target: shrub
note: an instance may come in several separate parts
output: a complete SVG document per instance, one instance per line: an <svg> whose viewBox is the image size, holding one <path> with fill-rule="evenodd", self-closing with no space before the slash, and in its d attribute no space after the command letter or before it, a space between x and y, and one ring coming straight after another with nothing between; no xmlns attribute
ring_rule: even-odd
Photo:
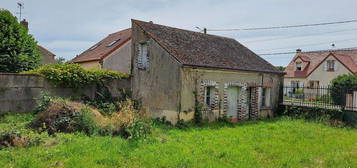
<svg viewBox="0 0 357 168"><path fill-rule="evenodd" d="M130 76L124 73L113 71L101 69L97 69L87 70L82 67L78 64L66 63L61 64L50 64L42 66L36 69L29 71L23 73L28 74L34 74L42 76L48 80L57 87L59 86L63 87L76 88L80 88L86 85L91 84L102 84L106 81L116 79L126 78Z"/></svg>
<svg viewBox="0 0 357 168"><path fill-rule="evenodd" d="M97 88L95 94L94 99L90 99L90 98L85 96L81 98L82 102L93 107L99 110L103 115L110 116L115 112L119 111L119 106L120 106L118 102L124 100L125 100L126 96L125 95L120 97L113 97L111 93L107 87L105 86L97 85Z"/></svg>
<svg viewBox="0 0 357 168"><path fill-rule="evenodd" d="M54 134L60 132L70 133L77 132L83 132L89 135L97 134L104 135L119 135L131 139L140 139L145 138L150 134L151 124L139 111L135 109L133 101L128 100L118 103L120 110L114 113L110 116L104 116L97 110L80 103L74 102L59 98L43 99L46 103L39 103L45 105L49 99L50 101L48 108L42 108L46 110L38 112L36 119L33 121L32 126L40 131L45 131L50 134Z"/></svg>
<svg viewBox="0 0 357 168"><path fill-rule="evenodd" d="M39 134L29 129L27 129L29 124L33 118L32 115L26 114L17 114L13 115L7 115L0 119L3 121L0 124L1 129L0 130L0 149L10 147L27 147L37 145L45 141L48 136L47 134Z"/></svg>
<svg viewBox="0 0 357 168"><path fill-rule="evenodd" d="M22 128L21 129L17 128L16 129L12 128L14 129L2 130L0 132L0 149L10 147L24 147L35 146L40 144L44 142L45 137L47 137L47 134L38 134L30 130Z"/></svg>
<svg viewBox="0 0 357 168"><path fill-rule="evenodd" d="M32 127L39 129L41 131L46 131L50 134L61 132L68 132L66 133L75 132L83 132L90 135L94 133L97 127L94 121L94 116L89 113L87 107L79 103L74 102L70 102L62 99L52 99L49 106L45 111L39 112L37 116L32 125Z"/></svg>
<svg viewBox="0 0 357 168"><path fill-rule="evenodd" d="M328 109L316 107L309 107L289 106L285 106L284 112L283 115L288 115L295 118L300 118L310 120L322 121L326 122L330 122L331 120L335 120L342 121L343 119L343 111L336 109Z"/></svg>
<svg viewBox="0 0 357 168"><path fill-rule="evenodd" d="M108 132L114 135L120 135L127 138L132 139L140 139L144 138L145 139L151 132L151 122L148 120L144 118L146 117L139 113L139 111L134 108L134 102L129 99L120 103L119 102L120 110L112 115L109 119L107 123L103 126L105 131L104 132L108 133Z"/></svg>
<svg viewBox="0 0 357 168"><path fill-rule="evenodd" d="M50 105L51 101L53 101L53 97L52 97L46 92L41 92L41 97L36 100L37 104L37 106L35 110L34 111L35 115L36 114L39 112L41 112L47 110L47 109Z"/></svg>
<svg viewBox="0 0 357 168"><path fill-rule="evenodd" d="M345 105L345 98L346 94L347 94L354 90L357 90L357 76L353 75L341 75L331 81L331 97L335 104L341 105Z"/></svg>
<svg viewBox="0 0 357 168"><path fill-rule="evenodd" d="M128 134L129 135L128 138L131 139L137 140L140 139L146 139L151 132L151 127L149 122L141 118L137 117L135 117L131 123L128 126L125 130Z"/></svg>

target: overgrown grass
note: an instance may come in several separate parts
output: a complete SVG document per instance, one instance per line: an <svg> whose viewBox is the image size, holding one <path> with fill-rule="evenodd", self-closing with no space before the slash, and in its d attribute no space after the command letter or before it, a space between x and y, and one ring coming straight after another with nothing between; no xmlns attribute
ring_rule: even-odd
<svg viewBox="0 0 357 168"><path fill-rule="evenodd" d="M169 126L155 126L153 133L146 141L131 141L118 137L87 136L83 134L58 134L50 140L41 145L27 148L9 148L0 150L0 167L128 167L205 167L326 167L357 167L357 129L345 128L334 128L323 124L288 118L283 117L271 120L242 122L236 125L216 124L199 127L194 127L182 130ZM0 119L0 129L4 128L11 123L24 123L25 117L10 115Z"/></svg>

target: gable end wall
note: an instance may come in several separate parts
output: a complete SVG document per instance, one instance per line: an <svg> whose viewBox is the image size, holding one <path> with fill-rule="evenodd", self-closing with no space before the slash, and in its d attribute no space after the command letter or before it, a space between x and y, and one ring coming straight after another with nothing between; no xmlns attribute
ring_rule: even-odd
<svg viewBox="0 0 357 168"><path fill-rule="evenodd" d="M131 46L132 53L132 75L133 73L132 84L133 98L140 101L144 111L151 117L161 117L166 116L166 120L176 123L178 116L178 111L180 111L180 97L181 85L179 77L180 77L180 64L165 50L154 40L145 35L141 28L134 23L132 24L132 48ZM138 68L136 59L138 55L137 44L142 42L147 42L148 46L149 62L149 67L144 70Z"/></svg>

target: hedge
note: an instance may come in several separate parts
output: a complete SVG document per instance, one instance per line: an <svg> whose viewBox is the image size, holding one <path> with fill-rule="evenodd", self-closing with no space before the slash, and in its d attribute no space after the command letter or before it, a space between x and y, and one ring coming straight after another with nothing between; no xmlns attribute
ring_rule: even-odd
<svg viewBox="0 0 357 168"><path fill-rule="evenodd" d="M101 84L105 82L110 80L117 79L128 78L129 74L124 73L120 72L102 69L93 69L87 70L82 67L78 64L70 63L65 63L63 64L50 64L42 66L36 69L24 72L22 73L29 74L33 74L42 76L45 78L57 87L79 88L89 84Z"/></svg>

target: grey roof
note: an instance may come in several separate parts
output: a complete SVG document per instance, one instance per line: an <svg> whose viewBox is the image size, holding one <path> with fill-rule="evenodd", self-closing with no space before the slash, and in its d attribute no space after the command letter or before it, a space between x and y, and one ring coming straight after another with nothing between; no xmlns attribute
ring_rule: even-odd
<svg viewBox="0 0 357 168"><path fill-rule="evenodd" d="M149 36L155 40L172 55L181 63L184 65L200 67L227 69L231 69L251 71L283 73L279 71L271 64L244 46L234 39L191 31L156 24L136 20L132 20L132 22L139 26Z"/></svg>

